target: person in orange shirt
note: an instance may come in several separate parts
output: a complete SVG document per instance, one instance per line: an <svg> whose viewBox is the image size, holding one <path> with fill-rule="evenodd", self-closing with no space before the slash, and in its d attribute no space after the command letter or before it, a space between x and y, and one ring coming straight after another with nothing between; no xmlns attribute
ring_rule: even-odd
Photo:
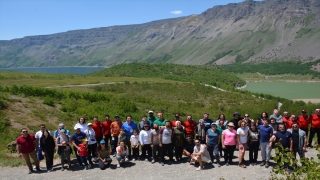
<svg viewBox="0 0 320 180"><path fill-rule="evenodd" d="M290 116L288 112L289 111L284 111L283 114L282 119L284 124L286 124L286 122L290 120ZM288 128L288 127L287 126L287 128Z"/></svg>
<svg viewBox="0 0 320 180"><path fill-rule="evenodd" d="M177 113L176 115L175 113L175 118L176 119L172 120L171 125L172 128L176 127L176 122L179 121L181 122L180 117L181 116Z"/></svg>
<svg viewBox="0 0 320 180"><path fill-rule="evenodd" d="M308 147L311 148L312 148L312 141L315 134L317 134L318 148L320 148L320 109L316 109L314 114L312 114L310 118L311 120L311 126L310 131L309 142Z"/></svg>
<svg viewBox="0 0 320 180"><path fill-rule="evenodd" d="M186 131L186 135L191 135L193 138L194 136L195 129L197 125L195 121L191 119L193 118L191 117L193 116L189 115L188 114L187 119L184 123L183 121L183 126L184 126Z"/></svg>
<svg viewBox="0 0 320 180"><path fill-rule="evenodd" d="M116 149L118 145L118 137L120 133L120 129L122 126L122 121L121 123L119 115L115 115L114 118L115 121L111 123L110 129L111 137L112 135L111 139L111 143L110 141L113 157L117 156L116 155Z"/></svg>
<svg viewBox="0 0 320 180"><path fill-rule="evenodd" d="M102 133L102 123L99 121L98 116L94 116L93 120L94 122L92 123L92 127L95 132L95 135L97 143L99 144L102 139L103 134Z"/></svg>
<svg viewBox="0 0 320 180"><path fill-rule="evenodd" d="M293 113L290 118L288 120L287 119L285 123L287 128L288 129L292 129L292 126L293 122L297 122L297 119L295 115Z"/></svg>
<svg viewBox="0 0 320 180"><path fill-rule="evenodd" d="M103 138L104 139L107 146L109 146L109 142L111 141L111 126L112 122L109 115L105 115L105 120L102 124Z"/></svg>
<svg viewBox="0 0 320 180"><path fill-rule="evenodd" d="M307 138L308 136L308 130L310 122L310 116L308 116L306 110L302 110L302 112L300 113L302 113L298 118L298 124L300 129L304 131L305 131L306 135Z"/></svg>

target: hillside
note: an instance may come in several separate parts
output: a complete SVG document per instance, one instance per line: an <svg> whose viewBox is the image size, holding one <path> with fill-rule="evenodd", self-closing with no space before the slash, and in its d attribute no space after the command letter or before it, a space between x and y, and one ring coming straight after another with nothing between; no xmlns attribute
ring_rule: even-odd
<svg viewBox="0 0 320 180"><path fill-rule="evenodd" d="M223 6L215 6L198 15L155 21L143 24L95 28L86 30L76 30L51 35L33 36L7 41L0 41L0 67L36 67L59 66L108 66L132 62L163 63L192 64L200 65L214 63L220 65L234 63L271 61L275 60L282 61L294 60L309 61L320 59L320 4L319 0L273 0L257 1L247 0L240 3L233 3Z"/></svg>

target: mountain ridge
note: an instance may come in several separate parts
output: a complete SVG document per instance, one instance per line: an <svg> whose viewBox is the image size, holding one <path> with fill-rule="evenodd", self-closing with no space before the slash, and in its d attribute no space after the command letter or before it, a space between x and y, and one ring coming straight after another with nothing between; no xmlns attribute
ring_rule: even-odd
<svg viewBox="0 0 320 180"><path fill-rule="evenodd" d="M117 64L137 62L160 63L197 64L215 64L220 65L225 64L254 62L299 60L300 61L313 61L320 58L320 52L316 52L320 47L320 1L314 0L274 0L256 1L249 0L239 3L231 3L221 6L215 6L198 15L193 15L177 18L157 20L141 24L115 26L95 28L84 30L74 30L48 35L32 36L6 41L0 41L0 67L19 67L76 66L109 66Z"/></svg>

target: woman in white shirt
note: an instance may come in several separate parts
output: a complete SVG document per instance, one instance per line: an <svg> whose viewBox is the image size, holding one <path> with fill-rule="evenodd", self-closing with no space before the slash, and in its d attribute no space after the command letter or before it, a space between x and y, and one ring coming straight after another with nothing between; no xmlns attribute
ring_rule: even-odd
<svg viewBox="0 0 320 180"><path fill-rule="evenodd" d="M145 158L145 162L146 161L151 158L152 152L150 141L150 135L151 131L149 125L150 124L144 124L144 128L141 131L139 135L139 139L142 149L142 154L141 156ZM148 157L146 156L146 152L148 152Z"/></svg>
<svg viewBox="0 0 320 180"><path fill-rule="evenodd" d="M84 117L80 117L77 124L75 126L79 125L81 133L82 131L83 133L86 129L87 131L87 125L85 121L85 118Z"/></svg>
<svg viewBox="0 0 320 180"><path fill-rule="evenodd" d="M83 132L86 134L88 141L88 159L90 164L93 165L92 158L93 157L97 157L96 154L97 143L95 135L95 132L92 127L92 123L88 123L87 129Z"/></svg>
<svg viewBox="0 0 320 180"><path fill-rule="evenodd" d="M243 168L247 167L242 163L244 163L244 159L245 151L247 147L248 136L249 128L248 128L246 120L242 120L238 122L238 124L240 128L237 129L237 141L239 149L239 166Z"/></svg>

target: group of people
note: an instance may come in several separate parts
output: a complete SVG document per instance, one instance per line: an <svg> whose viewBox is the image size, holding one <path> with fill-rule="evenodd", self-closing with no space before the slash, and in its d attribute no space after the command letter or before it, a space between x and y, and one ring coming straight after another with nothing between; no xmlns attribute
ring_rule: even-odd
<svg viewBox="0 0 320 180"><path fill-rule="evenodd" d="M86 123L85 117L80 117L74 128L75 132L71 135L69 130L65 129L64 124L60 123L52 135L42 123L40 129L35 135L29 134L26 128L21 129L21 134L16 141L18 155L24 157L30 173L34 172L30 159L33 159L36 170L39 171L39 162L45 158L48 173L53 170L53 158L56 151L61 157L61 171L65 170L65 163L71 168L70 154L75 153L79 165L88 170L96 162L102 170L107 168L112 162L111 156L115 157L118 167L129 161L142 160L149 161L153 164L158 161L164 167L166 155L169 159L168 164L174 163L174 155L177 162L182 161L184 156L190 164L199 163L197 170L203 169L205 163L214 163L220 168L220 158L224 157L224 166L232 165L235 149L239 149L238 166L242 168L247 167L243 156L248 148L250 165L257 165L258 151L261 150L262 161L259 166L269 167L270 154L275 142L279 142L283 148L303 158L307 147L311 148L313 137L317 133L318 147L320 143L320 109L316 109L314 114L308 116L306 111L302 110L300 116L290 115L286 110L281 117L278 110L274 109L273 114L269 117L265 111L256 121L250 118L248 113L241 117L239 112L235 112L229 122L222 113L215 122L211 120L208 113L204 113L204 117L196 122L189 114L185 121L180 120L180 115L176 113L172 121L166 120L160 111L155 118L153 111L149 111L147 116L142 116L140 123L135 123L130 115L126 115L126 121L122 122L119 115L114 115L114 121L111 120L109 115L105 115L105 120L101 123L96 115L91 123ZM310 125L309 143L306 142Z"/></svg>

